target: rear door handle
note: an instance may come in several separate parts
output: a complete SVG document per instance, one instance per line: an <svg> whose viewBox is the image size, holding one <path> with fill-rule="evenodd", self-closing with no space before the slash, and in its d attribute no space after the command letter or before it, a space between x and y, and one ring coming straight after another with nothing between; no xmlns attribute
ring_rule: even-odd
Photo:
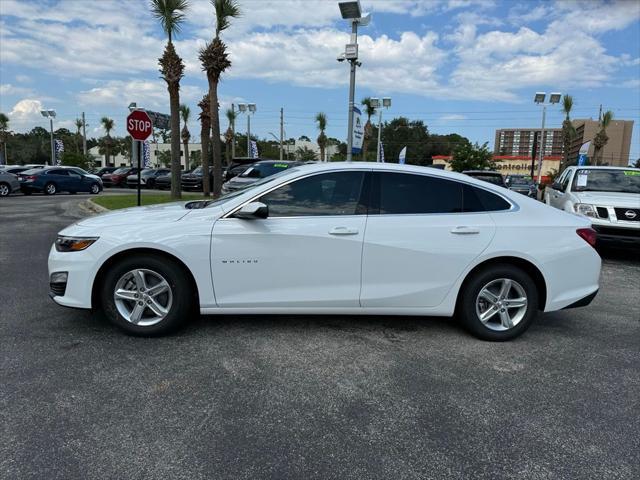
<svg viewBox="0 0 640 480"><path fill-rule="evenodd" d="M331 229L329 232L330 235L356 235L359 233L358 229L345 227L343 226L339 226Z"/></svg>
<svg viewBox="0 0 640 480"><path fill-rule="evenodd" d="M478 234L480 233L479 229L475 227L462 226L458 226L451 229L450 232L453 234L465 235L468 234Z"/></svg>

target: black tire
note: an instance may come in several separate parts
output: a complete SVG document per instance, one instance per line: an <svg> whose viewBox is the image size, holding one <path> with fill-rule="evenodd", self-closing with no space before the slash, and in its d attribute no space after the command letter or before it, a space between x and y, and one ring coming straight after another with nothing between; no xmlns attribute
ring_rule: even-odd
<svg viewBox="0 0 640 480"><path fill-rule="evenodd" d="M28 196L29 196L33 193L32 192L31 190L24 190L22 191L23 195Z"/></svg>
<svg viewBox="0 0 640 480"><path fill-rule="evenodd" d="M155 183L153 179L148 179L146 183L146 188L149 189L153 189Z"/></svg>
<svg viewBox="0 0 640 480"><path fill-rule="evenodd" d="M58 191L57 187L54 182L50 182L45 185L45 186L43 190L44 194L47 195L55 195Z"/></svg>
<svg viewBox="0 0 640 480"><path fill-rule="evenodd" d="M100 188L98 184L97 183L93 183L90 187L90 193L95 195L100 193Z"/></svg>
<svg viewBox="0 0 640 480"><path fill-rule="evenodd" d="M0 197L4 197L9 196L11 192L11 188L10 185L4 182L0 182Z"/></svg>
<svg viewBox="0 0 640 480"><path fill-rule="evenodd" d="M103 278L100 287L100 297L103 310L107 318L115 325L129 334L137 336L161 336L172 332L187 323L194 309L195 297L191 280L183 267L175 262L162 257L149 254L145 254L125 258L111 267ZM116 285L122 276L135 269L144 269L152 271L164 277L169 285L173 299L168 312L164 318L153 325L143 326L132 323L122 316L117 307L114 297L114 293Z"/></svg>
<svg viewBox="0 0 640 480"><path fill-rule="evenodd" d="M464 283L458 300L457 313L464 327L472 334L481 339L491 341L506 341L517 337L527 330L537 315L539 303L539 296L536 285L529 275L521 269L515 266L507 264L499 264L490 266L476 273ZM507 309L496 306L496 315L486 324L481 321L477 312L476 303L483 288L500 279L509 279L516 285L523 290L526 295L526 307L522 307L524 313L519 321L509 328L502 330L495 330L499 328L505 328L500 316L502 312L506 311L508 315L512 314L517 307ZM519 311L516 309L516 318Z"/></svg>

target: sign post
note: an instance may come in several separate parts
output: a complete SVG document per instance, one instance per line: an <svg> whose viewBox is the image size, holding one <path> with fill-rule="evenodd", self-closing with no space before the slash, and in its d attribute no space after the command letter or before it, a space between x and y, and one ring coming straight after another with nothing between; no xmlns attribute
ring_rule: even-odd
<svg viewBox="0 0 640 480"><path fill-rule="evenodd" d="M141 163L142 155L141 148L142 142L146 140L153 132L153 124L151 119L145 110L140 109L136 109L129 114L126 120L127 130L133 139L132 152L132 160L137 166L137 205L141 206Z"/></svg>

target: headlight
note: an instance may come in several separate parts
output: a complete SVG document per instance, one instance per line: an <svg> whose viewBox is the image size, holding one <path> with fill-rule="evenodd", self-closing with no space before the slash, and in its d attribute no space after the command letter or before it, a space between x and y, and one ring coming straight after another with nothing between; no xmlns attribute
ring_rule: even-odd
<svg viewBox="0 0 640 480"><path fill-rule="evenodd" d="M596 218L597 217L595 209L593 205L587 204L578 203L574 204L574 211L579 214L584 216Z"/></svg>
<svg viewBox="0 0 640 480"><path fill-rule="evenodd" d="M80 251L84 250L94 243L99 237L73 237L63 236L59 235L55 242L55 247L57 251L62 252L67 252Z"/></svg>

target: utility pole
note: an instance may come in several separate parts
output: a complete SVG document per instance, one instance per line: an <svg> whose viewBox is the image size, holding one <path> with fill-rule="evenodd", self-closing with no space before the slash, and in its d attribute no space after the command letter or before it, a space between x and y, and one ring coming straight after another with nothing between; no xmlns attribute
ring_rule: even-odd
<svg viewBox="0 0 640 480"><path fill-rule="evenodd" d="M283 155L284 125L283 107L281 107L280 112L280 155L279 157L281 162L283 159Z"/></svg>
<svg viewBox="0 0 640 480"><path fill-rule="evenodd" d="M547 105L543 105L543 110L541 130L540 137L540 145L538 155L539 153L539 160L537 176L537 184L540 185L541 183L541 177L542 165L546 148L545 135L546 106Z"/></svg>
<svg viewBox="0 0 640 480"><path fill-rule="evenodd" d="M347 155L346 162L352 162L353 132L353 114L355 90L357 54L357 30L358 22L354 20L352 22L351 45L355 45L356 50L355 58L349 59L350 67L349 102L348 105L348 125L347 148Z"/></svg>
<svg viewBox="0 0 640 480"><path fill-rule="evenodd" d="M87 149L86 132L86 127L85 114L86 113L82 112L82 116L83 136L83 153L86 157L87 153Z"/></svg>
<svg viewBox="0 0 640 480"><path fill-rule="evenodd" d="M233 115L233 120L231 123L232 139L231 146L231 150L232 162L235 157L235 104L232 103L231 107Z"/></svg>

